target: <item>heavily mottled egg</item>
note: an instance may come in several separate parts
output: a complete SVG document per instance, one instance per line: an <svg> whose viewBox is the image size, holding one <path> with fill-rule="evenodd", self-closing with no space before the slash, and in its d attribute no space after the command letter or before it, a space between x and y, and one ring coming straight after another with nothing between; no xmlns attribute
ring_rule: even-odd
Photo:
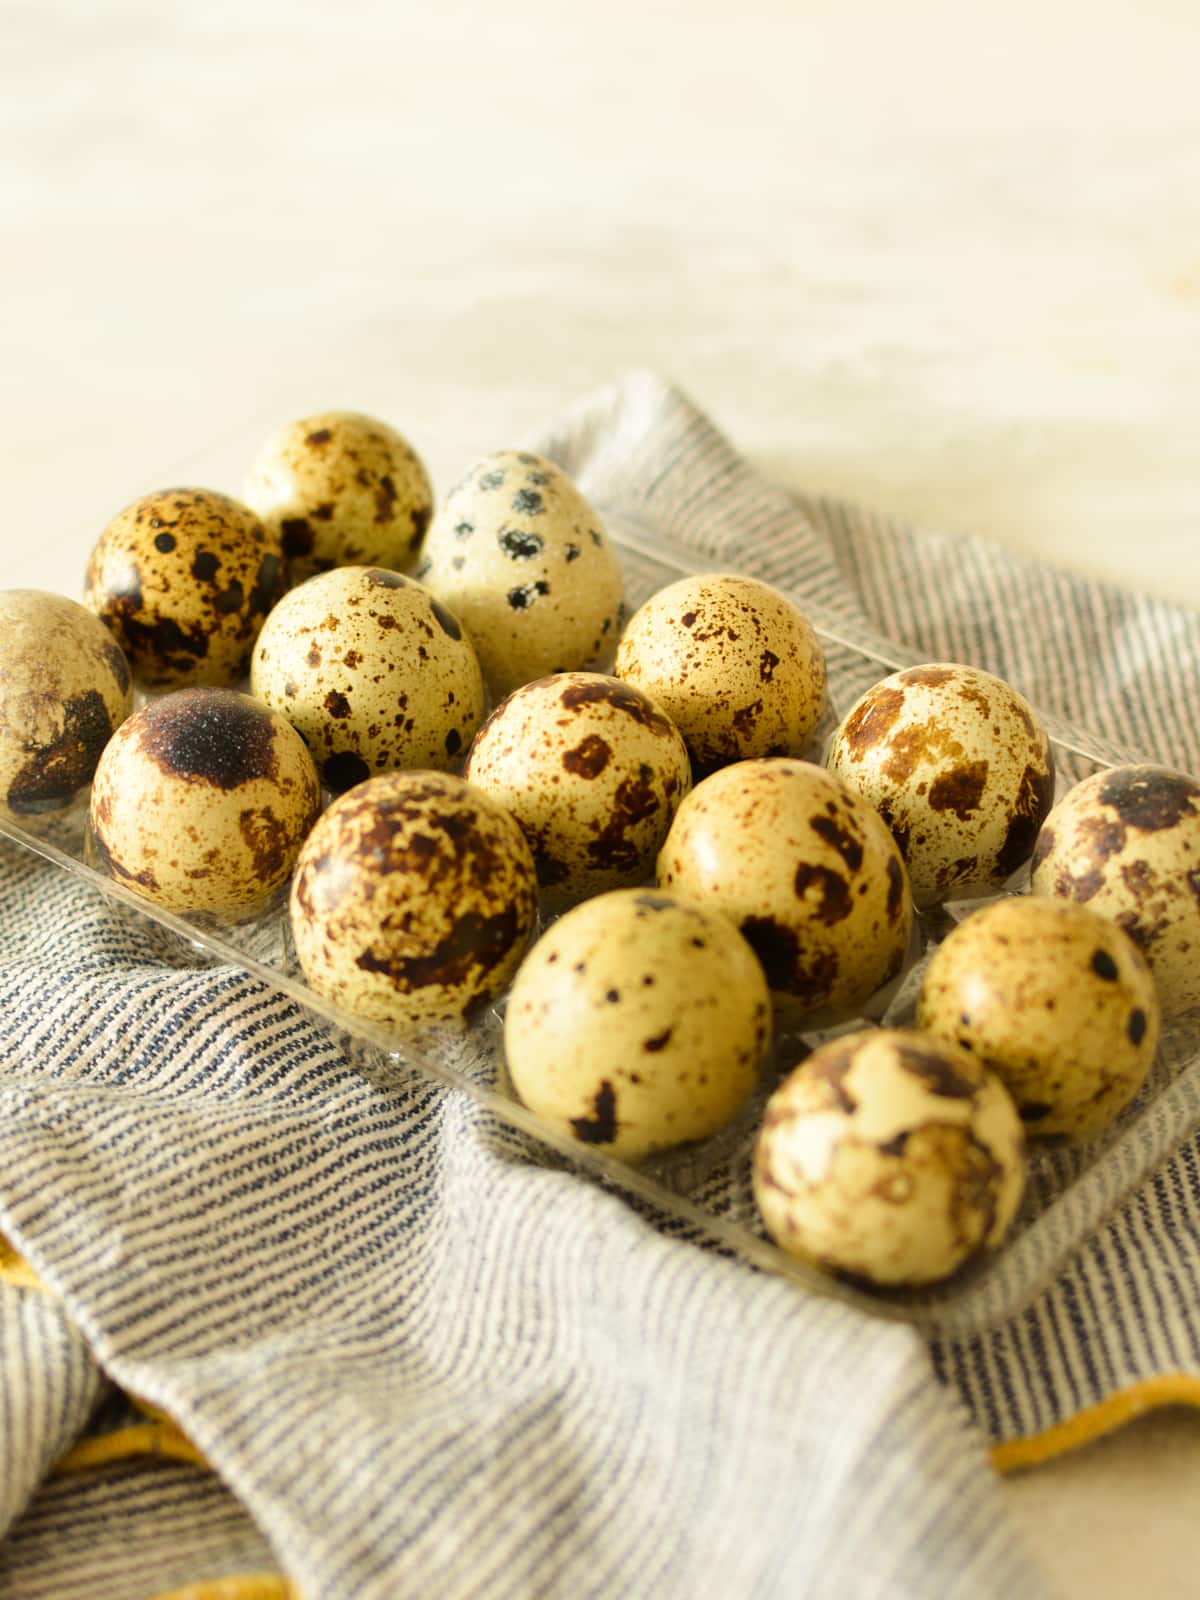
<svg viewBox="0 0 1200 1600"><path fill-rule="evenodd" d="M913 913L908 880L896 843L876 812L846 785L819 766L788 758L771 758L727 766L699 783L681 805L658 858L658 884L730 916L758 955L775 996L797 1015L820 1013L853 1014L877 989L901 971L908 952Z"/></svg>
<svg viewBox="0 0 1200 1600"><path fill-rule="evenodd" d="M138 683L148 687L234 684L245 673L257 631L282 588L282 552L279 542L247 507L223 494L208 490L180 489L148 494L121 511L105 528L93 550L87 572L84 603L108 625L124 651Z"/></svg>
<svg viewBox="0 0 1200 1600"><path fill-rule="evenodd" d="M245 491L246 501L281 540L293 583L340 565L378 566L393 570L411 569L432 515L433 494L427 471L413 448L396 430L378 419L351 411L331 411L294 421L265 441L251 469Z"/></svg>
<svg viewBox="0 0 1200 1600"><path fill-rule="evenodd" d="M329 788L339 793L378 771L404 768L445 769L465 750L484 717L484 684L475 652L455 618L420 584L391 571L368 567L343 567L316 576L289 592L272 610L259 635L251 661L251 692L285 716L305 739Z"/></svg>
<svg viewBox="0 0 1200 1600"><path fill-rule="evenodd" d="M1100 1133L1136 1094L1153 1060L1159 1033L1159 1006L1150 969L1133 943L1118 926L1076 904L1023 896L998 900L967 917L936 950L925 974L918 1004L917 1025L968 1050L1003 1079L1030 1134L1088 1139Z"/></svg>
<svg viewBox="0 0 1200 1600"><path fill-rule="evenodd" d="M709 1136L731 1121L753 1090L770 1038L770 1001L763 973L748 945L725 917L665 893L632 889L602 895L574 908L550 927L523 962L514 983L505 1015L505 1049L512 1084L522 1101L562 1133L633 1162L672 1145Z"/></svg>
<svg viewBox="0 0 1200 1600"><path fill-rule="evenodd" d="M103 748L132 708L131 674L124 655L103 623L77 602L52 593L34 590L0 591L0 816L28 828L41 818L63 812L90 782Z"/></svg>
<svg viewBox="0 0 1200 1600"><path fill-rule="evenodd" d="M768 1232L785 1251L812 1265L882 1287L918 1286L942 1279L1002 1241L1018 1208L1025 1183L1024 1144L1020 1119L1002 1082L965 1051L926 1034L880 1029L840 1037L816 1049L771 1096L754 1153L754 1195Z"/></svg>
<svg viewBox="0 0 1200 1600"><path fill-rule="evenodd" d="M615 553L596 514L566 475L550 461L526 452L502 451L479 460L443 503L427 535L418 574L465 624L493 692L498 698L523 683L554 672L604 665L611 659L620 625L623 581Z"/></svg>
<svg viewBox="0 0 1200 1600"><path fill-rule="evenodd" d="M1103 770L1074 786L1051 813L1036 843L1031 884L1034 895L1055 895L1079 902L1120 925L1141 949L1154 975L1164 1017L1173 1018L1200 1005L1200 784L1187 775L1158 766L1136 765Z"/></svg>
<svg viewBox="0 0 1200 1600"><path fill-rule="evenodd" d="M632 615L620 639L614 665L614 674L652 696L679 727L699 768L711 768L742 759L783 755L800 757L821 717L825 702L826 675L823 653L810 624L790 598L754 578L716 573L681 579L654 594Z"/></svg>
<svg viewBox="0 0 1200 1600"><path fill-rule="evenodd" d="M933 663L896 673L869 689L847 715L833 740L827 765L876 808L892 830L906 860L916 905L922 909L949 899L981 895L999 888L1029 857L1053 797L1054 767L1049 741L1025 699L1001 679L971 666Z"/></svg>
<svg viewBox="0 0 1200 1600"><path fill-rule="evenodd" d="M655 858L679 803L690 787L690 761L681 734L650 698L632 687L602 674L572 672L539 679L516 690L493 712L476 737L468 755L464 775L516 817L532 847L541 886L565 901L640 882L652 875Z"/></svg>
<svg viewBox="0 0 1200 1600"><path fill-rule="evenodd" d="M305 744L283 717L244 694L217 688L191 688L150 701L120 726L99 760L92 791L90 850L113 878L141 897L178 913L204 912L227 918L255 912L287 881L301 843L319 814L319 780Z"/></svg>
<svg viewBox="0 0 1200 1600"><path fill-rule="evenodd" d="M392 772L373 777L333 802L312 831L300 855L291 891L291 924L297 957L312 988L347 1011L369 1021L406 1029L459 1023L503 991L524 953L536 922L537 880L529 850L516 822L489 798L456 776L434 772Z"/></svg>

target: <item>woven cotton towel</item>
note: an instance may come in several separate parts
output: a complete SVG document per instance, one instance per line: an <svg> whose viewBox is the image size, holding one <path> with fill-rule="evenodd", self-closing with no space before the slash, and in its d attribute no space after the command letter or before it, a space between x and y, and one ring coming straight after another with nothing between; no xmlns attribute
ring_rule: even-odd
<svg viewBox="0 0 1200 1600"><path fill-rule="evenodd" d="M1186 1151L1155 1180L1176 1209L1157 1207L1154 1185L1096 1235L1086 1233L1102 1193L1058 1227L1089 1240L1050 1292L994 1333L924 1339L730 1262L669 1220L641 1214L586 1179L555 1169L468 1098L418 1080L366 1082L335 1043L290 1003L238 971L209 965L164 933L12 846L0 860L0 1225L50 1289L0 1287L2 1462L0 1596L153 1595L187 1581L276 1567L307 1600L409 1596L980 1596L1042 1592L999 1505L972 1409L995 1444L1045 1432L1138 1379L1198 1367L1188 1303L1191 1189L1178 1187ZM1003 672L1043 704L1181 766L1195 761L1196 619L1019 565L981 546L920 537L833 505L795 502L754 475L688 402L651 375L636 375L579 407L535 446L559 458L593 500L705 555L782 582L853 626L891 634L923 656L959 656ZM42 1479L101 1394L100 1373L173 1417L225 1485L182 1463ZM201 1533L181 1541L188 1506Z"/></svg>

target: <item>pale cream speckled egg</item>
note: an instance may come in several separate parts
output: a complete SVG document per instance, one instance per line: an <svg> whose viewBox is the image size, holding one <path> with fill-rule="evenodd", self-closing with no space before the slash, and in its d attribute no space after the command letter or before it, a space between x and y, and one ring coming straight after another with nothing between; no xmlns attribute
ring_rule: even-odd
<svg viewBox="0 0 1200 1600"><path fill-rule="evenodd" d="M484 684L475 652L455 618L419 582L382 568L343 567L315 576L285 595L270 613L260 633L251 662L251 692L288 718L306 741L329 788L339 793L376 772L402 768L447 769L465 750L484 717Z"/></svg>
<svg viewBox="0 0 1200 1600"><path fill-rule="evenodd" d="M510 1078L519 1097L557 1130L579 1141L632 1161L677 1144L710 1136L731 1121L750 1095L770 1040L770 1002L764 975L749 946L725 917L661 892L629 889L594 897L556 921L534 947L516 975L505 1015L505 1046Z"/></svg>
<svg viewBox="0 0 1200 1600"><path fill-rule="evenodd" d="M1053 797L1054 767L1049 740L1022 696L996 676L962 664L932 663L898 672L868 690L847 715L833 740L827 764L876 808L891 827L907 863L915 904L920 908L997 890L1028 859Z"/></svg>
<svg viewBox="0 0 1200 1600"><path fill-rule="evenodd" d="M836 777L818 766L785 757L732 764L703 780L682 803L658 858L658 884L730 916L758 954L776 998L795 1014L853 1014L879 988L901 971L908 952L913 913L907 876L896 843L876 812Z"/></svg>
<svg viewBox="0 0 1200 1600"><path fill-rule="evenodd" d="M1031 884L1034 894L1069 898L1118 923L1140 947L1154 975L1164 1017L1173 1018L1200 1005L1200 785L1191 776L1158 766L1136 765L1109 769L1087 778L1070 790L1051 813L1037 840Z"/></svg>
<svg viewBox="0 0 1200 1600"><path fill-rule="evenodd" d="M469 751L464 775L512 813L530 841L542 887L564 902L643 881L653 873L655 858L678 805L691 786L690 761L681 734L650 698L631 686L601 674L571 672L539 679L514 691L485 722Z"/></svg>
<svg viewBox="0 0 1200 1600"><path fill-rule="evenodd" d="M1003 1084L965 1051L926 1034L879 1029L843 1036L818 1048L771 1096L756 1146L753 1173L754 1194L768 1232L785 1251L810 1264L882 1287L918 1286L942 1279L1002 1241L1018 1208L1025 1183L1024 1140L1019 1117Z"/></svg>
<svg viewBox="0 0 1200 1600"><path fill-rule="evenodd" d="M567 476L551 462L527 452L501 451L476 462L439 509L425 540L418 575L462 621L474 643L493 694L499 698L521 684L554 672L608 665L615 647L621 619L623 582L617 558L598 517Z"/></svg>
<svg viewBox="0 0 1200 1600"><path fill-rule="evenodd" d="M516 822L487 796L454 775L432 772L391 772L371 778L335 801L320 819L302 850L292 885L290 913L296 956L315 991L357 1017L405 1030L460 1023L504 990L526 949L536 922L537 880L528 847Z"/></svg>
<svg viewBox="0 0 1200 1600"><path fill-rule="evenodd" d="M714 573L686 577L657 592L634 613L622 634L614 664L614 674L651 695L679 727L699 768L712 768L735 760L771 756L801 756L824 710L826 681L824 657L814 631L798 607L785 595L761 581L732 574Z"/></svg>
<svg viewBox="0 0 1200 1600"><path fill-rule="evenodd" d="M124 655L103 623L76 601L37 589L0 591L0 816L29 829L64 811L89 784L104 746L132 709L131 674Z"/></svg>
<svg viewBox="0 0 1200 1600"><path fill-rule="evenodd" d="M263 445L251 469L245 491L247 502L281 539L292 582L298 583L318 572L342 565L376 566L404 572L412 568L432 514L433 494L426 468L408 441L389 424L354 411L331 411L296 420L276 432Z"/></svg>
<svg viewBox="0 0 1200 1600"><path fill-rule="evenodd" d="M92 789L90 851L111 876L137 895L173 911L233 917L255 913L287 881L301 843L319 814L320 785L307 747L283 717L246 695L217 688L192 688L153 699L123 723L101 756Z"/></svg>
<svg viewBox="0 0 1200 1600"><path fill-rule="evenodd" d="M84 603L104 621L119 642L140 685L153 688L192 685L233 685L244 675L258 629L282 589L282 552L277 535L268 531L249 508L228 496L211 490L171 489L144 495L113 518L94 545L87 571Z"/></svg>

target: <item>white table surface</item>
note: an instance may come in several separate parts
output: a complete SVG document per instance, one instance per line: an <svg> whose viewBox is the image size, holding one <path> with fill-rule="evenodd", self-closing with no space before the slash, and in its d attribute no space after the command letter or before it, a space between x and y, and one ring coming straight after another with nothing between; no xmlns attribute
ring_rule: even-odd
<svg viewBox="0 0 1200 1600"><path fill-rule="evenodd" d="M117 507L206 458L240 469L268 423L336 405L377 412L405 428L445 487L474 454L506 445L587 389L639 364L673 375L753 460L785 483L844 494L943 529L982 532L1022 551L1200 605L1200 11L1193 0L1012 0L1000 7L941 0L622 0L328 4L324 3L0 2L0 527L6 583L77 591L89 543ZM1200 1583L1200 1418L1178 1411L1145 1420L1077 1455L1006 1482L1005 1497L1063 1596L1194 1595Z"/></svg>

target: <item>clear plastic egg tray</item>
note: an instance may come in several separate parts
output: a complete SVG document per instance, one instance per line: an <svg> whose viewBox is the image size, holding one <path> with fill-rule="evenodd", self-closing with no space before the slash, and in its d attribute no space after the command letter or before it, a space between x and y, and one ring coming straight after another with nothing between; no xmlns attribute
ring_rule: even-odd
<svg viewBox="0 0 1200 1600"><path fill-rule="evenodd" d="M829 1032L777 1036L757 1094L734 1125L708 1140L632 1167L555 1132L517 1101L507 1085L502 1048L503 1001L463 1034L407 1042L340 1012L309 989L295 961L284 905L243 926L220 928L154 908L93 868L85 859L86 814L82 805L39 836L0 821L0 832L127 907L132 915L152 919L213 963L232 963L295 1000L335 1034L358 1068L380 1087L402 1087L418 1075L470 1096L514 1137L531 1160L560 1165L625 1197L673 1233L701 1238L725 1253L875 1315L960 1335L993 1326L1017 1312L1046 1284L1087 1236L1200 1122L1200 1020L1189 1019L1166 1026L1152 1074L1134 1102L1101 1139L1085 1145L1031 1143L1026 1198L1003 1248L935 1289L874 1294L796 1262L769 1241L757 1216L751 1189L751 1151L765 1101L782 1076ZM838 716L874 681L913 662L886 642L859 632L794 595L821 637L829 669L830 707L809 753L817 761ZM713 564L611 516L605 518L623 562L629 608L687 572L710 570ZM872 1020L910 1023L923 968L931 949L979 901L956 903L918 921L913 963L887 1004L868 1008ZM1041 713L1055 747L1058 794L1099 768L1140 759ZM1024 888L1024 869L1008 892ZM857 1025L847 1018L832 1033Z"/></svg>

